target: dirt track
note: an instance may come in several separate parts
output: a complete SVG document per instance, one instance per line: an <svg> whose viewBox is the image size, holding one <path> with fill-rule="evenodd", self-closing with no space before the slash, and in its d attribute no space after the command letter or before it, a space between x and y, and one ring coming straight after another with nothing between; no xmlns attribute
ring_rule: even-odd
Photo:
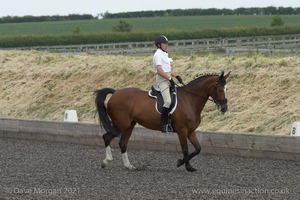
<svg viewBox="0 0 300 200"><path fill-rule="evenodd" d="M101 169L100 162L105 156L105 150L101 147L70 144L23 140L5 139L0 138L0 199L299 199L300 193L299 185L300 175L300 163L278 160L202 155L195 157L190 163L199 170L194 173L185 172L184 167L176 168L176 160L183 156L179 153L129 150L128 155L131 162L137 169L131 172L123 167L119 148L113 151L114 160L107 169Z"/></svg>

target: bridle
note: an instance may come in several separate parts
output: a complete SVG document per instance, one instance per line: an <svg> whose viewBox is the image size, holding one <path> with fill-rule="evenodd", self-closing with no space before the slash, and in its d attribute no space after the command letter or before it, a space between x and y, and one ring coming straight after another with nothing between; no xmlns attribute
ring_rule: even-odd
<svg viewBox="0 0 300 200"><path fill-rule="evenodd" d="M214 91L214 97L216 98L213 98L213 102L219 106L223 106L223 105L227 104L227 98L226 98L223 100L219 100L218 95L217 89L218 87L218 81L215 82Z"/></svg>

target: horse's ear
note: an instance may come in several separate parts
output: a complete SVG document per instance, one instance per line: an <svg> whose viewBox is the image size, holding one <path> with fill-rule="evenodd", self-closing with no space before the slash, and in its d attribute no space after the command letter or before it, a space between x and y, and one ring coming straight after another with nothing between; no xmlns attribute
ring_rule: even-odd
<svg viewBox="0 0 300 200"><path fill-rule="evenodd" d="M227 79L231 72L230 70L224 77L226 79Z"/></svg>
<svg viewBox="0 0 300 200"><path fill-rule="evenodd" d="M220 81L224 80L224 71L222 70L220 75L219 78Z"/></svg>
<svg viewBox="0 0 300 200"><path fill-rule="evenodd" d="M220 78L223 78L224 74L224 71L222 69L221 73Z"/></svg>

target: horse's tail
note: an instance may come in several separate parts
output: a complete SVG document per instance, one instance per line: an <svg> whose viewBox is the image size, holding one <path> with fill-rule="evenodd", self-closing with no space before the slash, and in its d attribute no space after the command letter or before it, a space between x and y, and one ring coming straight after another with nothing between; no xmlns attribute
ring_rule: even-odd
<svg viewBox="0 0 300 200"><path fill-rule="evenodd" d="M95 101L98 113L99 114L100 124L102 124L107 133L109 133L113 135L114 136L118 136L119 134L113 126L111 121L109 118L105 104L106 103L104 103L107 96L107 95L112 94L116 91L115 90L111 88L106 88L99 90L95 91L96 97Z"/></svg>

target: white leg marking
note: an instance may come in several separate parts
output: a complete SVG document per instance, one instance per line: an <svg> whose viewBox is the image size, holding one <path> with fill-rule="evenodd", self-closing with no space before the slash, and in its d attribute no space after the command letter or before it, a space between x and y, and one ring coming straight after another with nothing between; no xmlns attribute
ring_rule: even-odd
<svg viewBox="0 0 300 200"><path fill-rule="evenodd" d="M128 157L127 152L123 153L122 156L123 162L125 167L129 169L135 169L135 167L130 164Z"/></svg>
<svg viewBox="0 0 300 200"><path fill-rule="evenodd" d="M106 148L106 160L111 161L113 160L111 148L112 147L108 146Z"/></svg>
<svg viewBox="0 0 300 200"><path fill-rule="evenodd" d="M108 146L106 148L106 157L103 161L101 167L103 168L107 166L109 161L112 161L113 159L112 155L111 148L112 147Z"/></svg>

